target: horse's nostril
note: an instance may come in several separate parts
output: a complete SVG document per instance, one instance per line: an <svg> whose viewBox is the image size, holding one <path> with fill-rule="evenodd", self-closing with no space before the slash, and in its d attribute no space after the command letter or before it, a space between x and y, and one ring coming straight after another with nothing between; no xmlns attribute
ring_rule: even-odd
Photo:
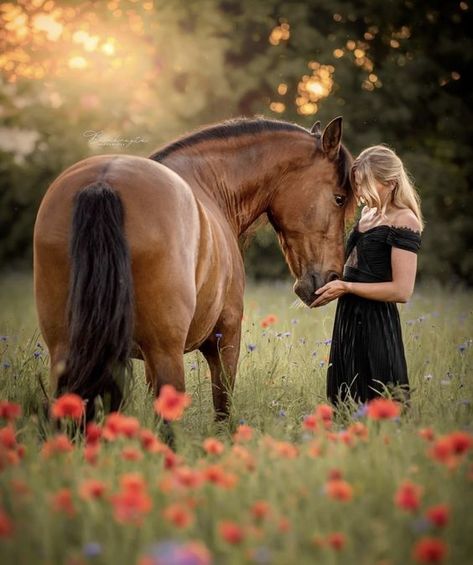
<svg viewBox="0 0 473 565"><path fill-rule="evenodd" d="M336 280L340 278L340 276L337 272L333 271L332 271L328 274L327 281L328 282L330 282Z"/></svg>

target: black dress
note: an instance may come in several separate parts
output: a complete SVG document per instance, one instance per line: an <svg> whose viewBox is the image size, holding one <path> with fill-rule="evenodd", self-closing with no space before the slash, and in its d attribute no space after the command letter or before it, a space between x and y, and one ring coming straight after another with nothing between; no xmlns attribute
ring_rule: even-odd
<svg viewBox="0 0 473 565"><path fill-rule="evenodd" d="M408 398L408 377L398 309L396 303L367 299L348 293L338 299L335 317L327 377L327 396L335 404L339 399L346 400L348 392L354 400L364 402L382 394L386 389L396 388L394 392L401 391L403 400ZM354 282L386 282L392 280L391 259L391 248L394 246L417 253L420 247L421 239L420 233L409 228L384 225L376 226L364 232L360 232L357 224L347 239L343 280Z"/></svg>

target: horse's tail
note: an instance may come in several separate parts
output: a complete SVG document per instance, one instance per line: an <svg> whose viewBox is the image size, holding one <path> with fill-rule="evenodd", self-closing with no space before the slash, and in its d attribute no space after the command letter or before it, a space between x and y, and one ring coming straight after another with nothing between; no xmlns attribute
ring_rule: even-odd
<svg viewBox="0 0 473 565"><path fill-rule="evenodd" d="M58 385L58 392L73 392L87 400L87 419L94 416L94 400L96 396L110 394L110 408L117 411L123 396L123 385L127 372L132 368L130 359L133 336L133 318L134 304L130 254L124 231L124 212L121 200L111 186L103 182L97 182L88 186L76 194L73 209L72 230L70 247L71 267L68 307L69 349L64 372L61 376Z"/></svg>

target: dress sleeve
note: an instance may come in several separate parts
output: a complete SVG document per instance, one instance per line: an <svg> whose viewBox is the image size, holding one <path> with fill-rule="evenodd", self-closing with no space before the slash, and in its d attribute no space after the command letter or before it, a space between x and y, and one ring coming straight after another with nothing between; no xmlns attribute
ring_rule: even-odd
<svg viewBox="0 0 473 565"><path fill-rule="evenodd" d="M407 227L401 227L391 226L386 241L389 245L417 253L421 246L421 233L412 229Z"/></svg>

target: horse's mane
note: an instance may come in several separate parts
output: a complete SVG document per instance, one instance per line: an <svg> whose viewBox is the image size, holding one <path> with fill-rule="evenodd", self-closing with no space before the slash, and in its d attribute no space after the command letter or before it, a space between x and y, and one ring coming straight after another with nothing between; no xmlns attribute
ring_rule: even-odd
<svg viewBox="0 0 473 565"><path fill-rule="evenodd" d="M205 141L220 139L225 139L270 131L296 131L303 132L314 137L314 149L316 149L315 136L308 130L297 124L278 120L271 120L260 117L252 118L239 117L201 128L165 145L153 153L149 158L158 162L162 161L176 151L193 146ZM350 219L354 215L355 201L352 189L350 176L352 157L349 151L341 144L336 164L339 183L347 191L348 197L345 214L345 219ZM264 213L259 219L250 226L239 238L241 248L246 248L260 226L269 221Z"/></svg>
<svg viewBox="0 0 473 565"><path fill-rule="evenodd" d="M176 151L185 148L190 147L204 141L219 139L227 139L230 137L237 137L245 135L261 133L267 131L300 131L309 134L311 133L301 126L288 122L276 120L271 120L263 118L250 118L241 117L233 119L227 120L220 123L204 127L194 132L184 135L153 153L150 157L152 160L161 161Z"/></svg>

